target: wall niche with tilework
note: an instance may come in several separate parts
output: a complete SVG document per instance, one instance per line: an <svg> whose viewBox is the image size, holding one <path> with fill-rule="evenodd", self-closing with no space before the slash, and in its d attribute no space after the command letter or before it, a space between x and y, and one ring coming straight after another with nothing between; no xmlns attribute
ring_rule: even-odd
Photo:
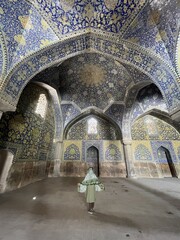
<svg viewBox="0 0 180 240"><path fill-rule="evenodd" d="M180 176L180 163L178 155L177 147L180 139L180 134L176 128L165 121L154 116L147 115L135 121L134 125L132 127L132 132L134 161L137 177L176 177Z"/></svg>
<svg viewBox="0 0 180 240"><path fill-rule="evenodd" d="M116 127L109 121L99 117L95 115L90 115L80 120L71 126L68 131L66 136L64 137L68 140L116 140L121 139L121 135L120 131L117 131Z"/></svg>
<svg viewBox="0 0 180 240"><path fill-rule="evenodd" d="M120 129L117 129L117 126L110 121L94 114L90 114L78 120L72 124L69 128L67 126L67 131L65 135L63 161L62 161L60 170L61 172L61 176L71 176L82 177L85 175L89 165L93 166L96 174L102 177L126 177L126 166L125 164L123 148L121 140L121 134Z"/></svg>
<svg viewBox="0 0 180 240"><path fill-rule="evenodd" d="M14 153L14 158L7 180L7 190L13 189L43 178L47 176L53 164L53 142L55 125L53 111L53 106L49 95L46 89L43 88L36 84L30 83L24 90L19 100L16 112L8 112L4 113L0 121L0 149L8 149Z"/></svg>

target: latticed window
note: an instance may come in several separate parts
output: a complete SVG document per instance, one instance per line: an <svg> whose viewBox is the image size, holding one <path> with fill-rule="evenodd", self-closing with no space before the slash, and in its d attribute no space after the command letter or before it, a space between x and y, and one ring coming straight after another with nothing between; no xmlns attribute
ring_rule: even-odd
<svg viewBox="0 0 180 240"><path fill-rule="evenodd" d="M88 134L97 134L98 133L97 126L97 120L93 118L90 118L88 121Z"/></svg>
<svg viewBox="0 0 180 240"><path fill-rule="evenodd" d="M148 116L145 118L145 122L147 130L149 136L156 136L158 133L158 129L157 129L155 120L151 117Z"/></svg>
<svg viewBox="0 0 180 240"><path fill-rule="evenodd" d="M46 113L47 101L45 94L40 94L37 105L35 112L35 113L40 114L42 118L44 118Z"/></svg>

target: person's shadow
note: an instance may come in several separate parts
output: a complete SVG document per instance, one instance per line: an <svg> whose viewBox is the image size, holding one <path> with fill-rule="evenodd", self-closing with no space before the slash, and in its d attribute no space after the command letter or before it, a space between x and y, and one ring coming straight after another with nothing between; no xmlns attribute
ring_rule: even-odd
<svg viewBox="0 0 180 240"><path fill-rule="evenodd" d="M137 224L128 218L124 217L120 217L112 215L106 214L100 212L96 212L96 210L93 215L94 220L96 220L100 222L114 225L122 226L126 226L134 228L138 228Z"/></svg>

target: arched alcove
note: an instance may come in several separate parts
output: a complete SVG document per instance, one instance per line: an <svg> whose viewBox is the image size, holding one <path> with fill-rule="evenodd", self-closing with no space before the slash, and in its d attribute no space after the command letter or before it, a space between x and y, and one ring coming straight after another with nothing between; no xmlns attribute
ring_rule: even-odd
<svg viewBox="0 0 180 240"><path fill-rule="evenodd" d="M97 177L101 176L100 175L99 160L99 153L98 149L94 146L92 146L88 148L86 154L86 162L92 166L93 168L93 170Z"/></svg>
<svg viewBox="0 0 180 240"><path fill-rule="evenodd" d="M54 151L55 121L53 104L48 90L42 86L34 83L29 83L22 93L17 106L17 110L14 112L8 112L4 113L0 121L0 147L2 148L13 149L15 153L14 162L8 181L8 189L14 189L27 184L46 177L51 172L54 170Z"/></svg>
<svg viewBox="0 0 180 240"><path fill-rule="evenodd" d="M95 115L91 115L87 117L86 117L81 120L77 122L73 125L69 129L67 133L66 139L69 140L118 140L120 136L116 133L116 129L115 128L111 122L104 119L96 116Z"/></svg>
<svg viewBox="0 0 180 240"><path fill-rule="evenodd" d="M132 127L132 131L131 131L133 142L132 142L134 158L134 163L137 175L137 176L142 177L162 177L166 176L171 177L178 177L180 164L178 158L177 146L179 146L180 134L177 130L177 126L173 126L171 121L168 121L168 118L161 115L161 117L158 117L160 113L153 115L146 115L141 117L135 121Z"/></svg>
<svg viewBox="0 0 180 240"><path fill-rule="evenodd" d="M77 117L69 123L66 127L64 131L64 157L61 166L61 175L68 176L70 171L68 166L71 166L71 171L70 176L84 176L89 166L93 164L95 169L96 174L101 176L108 177L113 177L117 176L126 177L126 168L124 160L122 143L121 141L122 137L120 129L114 122L107 117L102 114L94 112L96 110L90 110L82 114ZM80 154L73 161L72 157L74 152L78 152ZM71 148L73 151L66 151ZM72 144L74 144L73 150L72 148Z"/></svg>

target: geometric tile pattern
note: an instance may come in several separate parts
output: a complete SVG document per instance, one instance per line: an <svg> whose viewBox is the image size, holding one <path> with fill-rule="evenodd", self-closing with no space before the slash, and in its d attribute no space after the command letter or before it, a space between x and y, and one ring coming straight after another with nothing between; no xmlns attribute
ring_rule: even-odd
<svg viewBox="0 0 180 240"><path fill-rule="evenodd" d="M87 49L90 47L103 53L113 55L114 57L122 59L122 61L127 61L131 64L135 65L141 70L142 68L144 72L147 73L160 89L163 95L169 109L173 109L179 104L180 98L180 93L179 88L177 84L175 76L167 68L162 61L157 60L147 52L142 51L142 49L135 46L130 43L126 43L129 50L125 48L121 41L117 42L118 41L114 42L110 39L105 38L98 36L98 37L94 34L88 34L76 37L76 42L73 38L62 43L55 45L51 48L44 50L39 54L33 56L19 66L16 70L6 81L11 80L7 84L5 88L5 93L4 97L8 95L14 100L11 103L13 106L16 102L14 101L21 92L28 79L43 66L50 64L54 61L58 59L68 58L68 54L76 54L80 51Z"/></svg>
<svg viewBox="0 0 180 240"><path fill-rule="evenodd" d="M59 102L57 99L54 99L53 103L54 115L55 119L56 127L55 135L56 139L62 138L63 132L63 121L62 114ZM53 98L55 97L51 96L53 100Z"/></svg>
<svg viewBox="0 0 180 240"><path fill-rule="evenodd" d="M115 121L119 126L121 129L122 123L122 122L124 111L124 105L120 104L112 104L105 112L106 116L107 115Z"/></svg>
<svg viewBox="0 0 180 240"><path fill-rule="evenodd" d="M150 141L151 143L151 145L155 161L158 162L163 163L167 163L167 159L165 158L160 158L162 157L158 155L158 150L160 147L164 147L165 148L170 152L171 158L174 163L178 162L177 161L176 155L171 141Z"/></svg>
<svg viewBox="0 0 180 240"><path fill-rule="evenodd" d="M115 33L122 31L122 29L126 28L140 10L146 1L144 0L128 0L130 1L122 0L120 1L116 0L112 1L104 0L95 0L91 1L87 0L80 0L76 1L72 0L63 0L59 1L55 0L36 0L35 2L40 11L43 11L44 15L48 21L53 25L56 32L60 35L66 34L76 30L89 28L89 27Z"/></svg>
<svg viewBox="0 0 180 240"><path fill-rule="evenodd" d="M176 45L178 26L178 21L177 0L173 1L167 1L168 6L162 5L160 9L157 8L154 3L156 1L152 1L151 6L148 3L128 29L124 36L128 40L138 44L152 51L161 57L165 60L174 65L175 61L174 56L174 50Z"/></svg>
<svg viewBox="0 0 180 240"><path fill-rule="evenodd" d="M140 106L139 102L136 101L133 105L131 111L131 121L132 125L135 119L136 119L144 113L144 112L141 105Z"/></svg>
<svg viewBox="0 0 180 240"><path fill-rule="evenodd" d="M110 144L107 148L105 152L105 159L111 161L117 161L122 160L122 158L121 153L119 149L116 145L112 144Z"/></svg>
<svg viewBox="0 0 180 240"><path fill-rule="evenodd" d="M175 60L175 52L177 40L177 37L179 33L179 21L180 17L179 4L179 0L174 0L172 1L169 0L165 1L160 1L158 4L157 1L152 1L151 4L152 13L154 16L153 18L155 22L162 40L163 41L168 53L173 66L174 66ZM158 41L158 39L155 40Z"/></svg>
<svg viewBox="0 0 180 240"><path fill-rule="evenodd" d="M131 83L131 79L126 69L119 63L111 58L106 57L96 53L87 53L89 54L84 54L78 57L71 58L60 65L59 70L60 83L59 90L63 101L72 101L76 103L81 109L91 106L95 106L103 110L111 101L123 101L127 87Z"/></svg>
<svg viewBox="0 0 180 240"><path fill-rule="evenodd" d="M48 92L40 86L33 84L29 84L25 89L19 101L16 112L8 112L4 114L0 121L0 146L7 148L16 149L18 153L18 158L15 159L18 161L33 161L50 159L49 158L50 151L53 147L53 141L55 129L54 119L52 104L49 100L48 102L47 109L45 119L35 112L40 94L45 94L48 101Z"/></svg>
<svg viewBox="0 0 180 240"><path fill-rule="evenodd" d="M147 128L145 124L144 123L144 118L139 118L141 119L136 120L132 127L131 133L133 141L134 140L148 140Z"/></svg>
<svg viewBox="0 0 180 240"><path fill-rule="evenodd" d="M20 61L24 56L40 49L41 48L50 44L59 39L47 23L33 6L26 1L22 0L15 1L11 1L1 0L0 13L0 20L3 31L6 36L6 40L8 52L8 68L10 68L15 64Z"/></svg>
<svg viewBox="0 0 180 240"><path fill-rule="evenodd" d="M97 149L98 149L99 153L99 161L103 161L104 160L103 157L103 141L101 140L83 140L82 143L82 159L83 161L87 161L87 152L89 148L93 146Z"/></svg>
<svg viewBox="0 0 180 240"><path fill-rule="evenodd" d="M137 120L136 121L133 125L132 128L132 139L135 140L180 140L180 135L176 129L172 126L164 121L150 115L147 115Z"/></svg>
<svg viewBox="0 0 180 240"><path fill-rule="evenodd" d="M167 107L165 103L162 95L159 89L153 84L150 85L140 90L138 94L137 101L142 104L141 105L144 111L154 107L158 108L159 106L160 110L167 111Z"/></svg>
<svg viewBox="0 0 180 240"><path fill-rule="evenodd" d="M68 140L86 140L84 139L91 140L116 140L117 138L117 132L113 125L109 122L105 120L98 117L93 116L95 115L91 115L87 117L86 117L81 120L77 122L68 130L67 137ZM97 132L95 133L88 133L88 127L89 125L88 120L92 118L93 117L97 122Z"/></svg>
<svg viewBox="0 0 180 240"><path fill-rule="evenodd" d="M132 107L131 114L131 120L133 121L142 114L152 109L158 109L165 112L168 112L166 103L165 102L161 93L157 87L153 84L150 85L140 90L138 94L135 102Z"/></svg>
<svg viewBox="0 0 180 240"><path fill-rule="evenodd" d="M63 117L64 126L65 128L67 124L78 115L80 114L80 110L78 108L74 108L76 107L72 104L61 104L62 113Z"/></svg>
<svg viewBox="0 0 180 240"><path fill-rule="evenodd" d="M64 160L80 160L80 153L79 149L75 144L71 144L71 145L67 147L64 153Z"/></svg>
<svg viewBox="0 0 180 240"><path fill-rule="evenodd" d="M134 156L135 154L135 160L142 161L151 161L152 159L152 158L151 154L149 150L145 145L141 144L140 144L136 147L135 151Z"/></svg>

